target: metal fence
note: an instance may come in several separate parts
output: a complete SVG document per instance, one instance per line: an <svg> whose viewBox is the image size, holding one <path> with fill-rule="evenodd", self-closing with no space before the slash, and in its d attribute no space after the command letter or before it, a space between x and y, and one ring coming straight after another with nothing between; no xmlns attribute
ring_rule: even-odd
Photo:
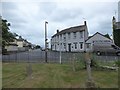
<svg viewBox="0 0 120 90"><path fill-rule="evenodd" d="M24 52L11 54L9 55L2 55L2 61L5 62L25 62L38 63L45 62L45 52L43 51L37 50L33 50L35 51ZM60 63L60 61L63 63L71 63L73 60L78 61L84 61L85 59L85 53L73 53L65 52L61 52L61 55L60 52L58 52L48 51L47 54L47 59L48 63ZM107 62L120 60L120 57L118 56L114 56L116 55L112 56L105 55L103 56L97 56L96 54L92 54L92 58L91 59L102 62Z"/></svg>

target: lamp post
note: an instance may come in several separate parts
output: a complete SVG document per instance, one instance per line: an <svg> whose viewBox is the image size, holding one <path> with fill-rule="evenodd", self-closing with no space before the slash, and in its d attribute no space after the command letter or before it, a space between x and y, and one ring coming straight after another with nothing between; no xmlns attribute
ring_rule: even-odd
<svg viewBox="0 0 120 90"><path fill-rule="evenodd" d="M48 22L46 20L45 22L45 61L47 64L47 26Z"/></svg>

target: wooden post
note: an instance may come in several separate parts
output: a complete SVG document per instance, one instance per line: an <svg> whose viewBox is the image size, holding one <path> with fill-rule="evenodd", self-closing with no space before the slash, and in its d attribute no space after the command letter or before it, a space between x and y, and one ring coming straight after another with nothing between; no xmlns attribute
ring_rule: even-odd
<svg viewBox="0 0 120 90"><path fill-rule="evenodd" d="M85 53L85 58L87 71L87 78L86 87L89 88L95 88L95 84L92 78L91 71L91 66L90 68L91 62L91 56L89 52Z"/></svg>
<svg viewBox="0 0 120 90"><path fill-rule="evenodd" d="M32 67L30 63L29 63L27 67L26 66L27 75L31 80L32 77Z"/></svg>
<svg viewBox="0 0 120 90"><path fill-rule="evenodd" d="M73 71L75 71L75 54L73 54L73 61L72 59L73 63Z"/></svg>

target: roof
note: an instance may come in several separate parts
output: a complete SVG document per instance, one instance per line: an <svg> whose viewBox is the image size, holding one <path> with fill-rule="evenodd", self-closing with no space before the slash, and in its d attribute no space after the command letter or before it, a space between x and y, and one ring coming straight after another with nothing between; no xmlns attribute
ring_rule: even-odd
<svg viewBox="0 0 120 90"><path fill-rule="evenodd" d="M66 33L73 32L84 31L86 26L87 25L82 25L78 26L72 27L62 30L54 35L53 34L52 38L58 35Z"/></svg>
<svg viewBox="0 0 120 90"><path fill-rule="evenodd" d="M111 40L113 40L109 38L102 34L98 32L97 32L93 35L88 37L88 38L85 42L87 41L97 34L101 34L100 35L109 39Z"/></svg>
<svg viewBox="0 0 120 90"><path fill-rule="evenodd" d="M13 44L11 43L6 46L11 46L9 45L14 46L19 46L17 44Z"/></svg>

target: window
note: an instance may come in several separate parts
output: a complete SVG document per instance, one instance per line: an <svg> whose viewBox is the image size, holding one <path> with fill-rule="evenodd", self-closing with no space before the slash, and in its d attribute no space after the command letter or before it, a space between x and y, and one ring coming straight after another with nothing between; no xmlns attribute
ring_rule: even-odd
<svg viewBox="0 0 120 90"><path fill-rule="evenodd" d="M78 42L74 43L75 49L77 49L77 43Z"/></svg>
<svg viewBox="0 0 120 90"><path fill-rule="evenodd" d="M68 39L70 39L70 33L68 33Z"/></svg>
<svg viewBox="0 0 120 90"><path fill-rule="evenodd" d="M56 44L55 46L55 51L56 49Z"/></svg>
<svg viewBox="0 0 120 90"><path fill-rule="evenodd" d="M64 42L63 46L64 44L64 49L66 49L66 44Z"/></svg>
<svg viewBox="0 0 120 90"><path fill-rule="evenodd" d="M60 45L60 48L62 48L62 42Z"/></svg>
<svg viewBox="0 0 120 90"><path fill-rule="evenodd" d="M90 45L92 44L88 43L86 44L88 49L89 47L90 49Z"/></svg>
<svg viewBox="0 0 120 90"><path fill-rule="evenodd" d="M73 33L73 38L76 39L76 32Z"/></svg>
<svg viewBox="0 0 120 90"><path fill-rule="evenodd" d="M81 31L80 34L80 38L83 38L83 31Z"/></svg>
<svg viewBox="0 0 120 90"><path fill-rule="evenodd" d="M60 40L62 40L62 33L60 36Z"/></svg>
<svg viewBox="0 0 120 90"><path fill-rule="evenodd" d="M59 40L59 34L57 37L57 40Z"/></svg>
<svg viewBox="0 0 120 90"><path fill-rule="evenodd" d="M80 43L80 49L84 48L83 47L83 43Z"/></svg>
<svg viewBox="0 0 120 90"><path fill-rule="evenodd" d="M66 34L63 34L63 38L65 42L66 40Z"/></svg>

